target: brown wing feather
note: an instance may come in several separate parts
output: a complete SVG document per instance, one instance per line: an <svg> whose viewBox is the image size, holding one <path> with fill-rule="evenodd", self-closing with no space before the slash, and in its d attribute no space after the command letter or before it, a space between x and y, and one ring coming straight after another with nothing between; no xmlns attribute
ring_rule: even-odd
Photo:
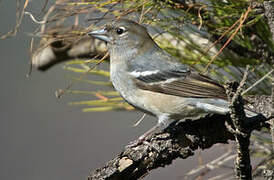
<svg viewBox="0 0 274 180"><path fill-rule="evenodd" d="M178 80L173 81L169 83L147 83L137 80L136 81L136 85L140 88L146 90L162 93L177 96L184 97L205 98L214 98L227 99L224 87L215 81L208 77L197 73L192 73L190 74L184 78L178 78Z"/></svg>

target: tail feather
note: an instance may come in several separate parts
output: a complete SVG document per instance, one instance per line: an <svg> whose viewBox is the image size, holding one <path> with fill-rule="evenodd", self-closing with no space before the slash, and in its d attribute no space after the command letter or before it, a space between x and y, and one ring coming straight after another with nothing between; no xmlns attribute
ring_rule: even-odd
<svg viewBox="0 0 274 180"><path fill-rule="evenodd" d="M219 100L213 99L209 99L205 101L196 102L196 107L202 109L207 112L219 114L225 114L229 113L229 108L228 101L217 99ZM259 114L253 111L247 106L245 106L245 112L247 117L250 117L258 115Z"/></svg>
<svg viewBox="0 0 274 180"><path fill-rule="evenodd" d="M250 117L258 115L259 114L251 110L246 107L245 108L245 112L247 117Z"/></svg>

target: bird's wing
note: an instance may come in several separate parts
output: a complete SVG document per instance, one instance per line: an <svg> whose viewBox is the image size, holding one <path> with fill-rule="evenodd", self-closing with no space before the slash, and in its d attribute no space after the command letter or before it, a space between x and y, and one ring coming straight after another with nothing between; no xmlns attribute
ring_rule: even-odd
<svg viewBox="0 0 274 180"><path fill-rule="evenodd" d="M170 69L168 70L164 70L146 71L142 73L132 73L132 75L135 75L135 82L138 87L144 90L147 90L155 92L167 94L182 97L205 98L214 98L227 99L224 87L215 81L206 76L200 74L196 72L187 71L183 70L184 71Z"/></svg>
<svg viewBox="0 0 274 180"><path fill-rule="evenodd" d="M133 78L137 86L142 89L160 93L183 97L211 98L227 99L224 87L217 82L206 76L200 74L191 69L187 66L182 64L175 59L167 53L158 47L157 47L137 57L129 63L129 68L130 74Z"/></svg>

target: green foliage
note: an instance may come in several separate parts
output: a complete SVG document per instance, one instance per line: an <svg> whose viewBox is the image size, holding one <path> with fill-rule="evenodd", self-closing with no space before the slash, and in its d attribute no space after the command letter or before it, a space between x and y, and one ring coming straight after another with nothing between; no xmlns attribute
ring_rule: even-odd
<svg viewBox="0 0 274 180"><path fill-rule="evenodd" d="M269 54L274 53L274 46L271 40L271 33L262 11L257 7L251 5L249 0L237 0L217 1L213 0L205 1L198 1L194 4L180 4L179 1L171 0L126 0L122 1L114 0L87 0L80 2L74 2L65 4L63 9L71 8L79 11L83 9L88 11L91 15L104 18L115 17L129 18L139 22L147 26L152 36L161 47L180 60L184 63L188 64L201 72L206 72L221 82L228 80L241 80L243 70L247 64L251 65L254 69L249 78L248 87L269 71L273 66L267 62L268 57L264 57L260 52L259 44L263 44L265 48L263 50ZM86 61L78 60L67 62L64 69L77 73L107 77L109 77L109 72L98 68L90 69L89 63L95 64L99 59ZM119 109L128 109L129 106L124 106L120 104L124 102L121 99L117 102L110 101L102 102L94 101L92 106L96 106L98 102L98 109L93 108L92 111L99 110L99 111ZM84 76L80 78L71 78L75 81L78 81L95 85L111 86L110 80L100 81L87 80ZM265 80L253 89L251 93L269 93L267 89L270 89L269 80ZM234 37L232 40L213 61L213 58L223 46L230 37ZM215 44L211 49L206 49L210 46L221 36L225 36ZM94 27L98 19L95 18L96 21L92 21L91 26ZM241 21L246 14L247 18L240 26ZM79 90L72 93L84 93ZM117 93L113 98L120 97ZM110 98L106 92L105 98ZM63 12L56 12L60 16ZM209 69L204 68L210 64ZM72 10L71 16L75 15ZM255 3L260 4L262 0ZM70 17L66 14L65 18Z"/></svg>
<svg viewBox="0 0 274 180"><path fill-rule="evenodd" d="M60 33L61 25L67 22L72 26L57 38L60 41L67 39L69 43L74 41L77 35L80 39L87 31L101 25L111 18L128 18L147 26L150 34L160 47L164 49L183 63L187 64L201 72L206 73L222 83L228 80L241 80L246 65L251 65L252 71L249 76L247 86L251 86L273 68L274 44L271 39L271 33L260 5L263 1L259 0L251 4L249 0L223 0L193 1L195 4L184 4L183 1L169 0L87 0L77 1L71 0L69 3L58 4L47 20ZM100 62L100 58L95 58L88 60L77 59L68 62L64 65L64 69L69 72L73 72L75 76L69 78L73 82L77 82L95 86L98 90L92 91L77 89L76 85L70 86L63 92L85 96L90 100L75 101L68 104L72 106L82 106L84 112L102 112L114 110L133 110L134 108L125 102L113 88L109 78L110 74L108 70L104 70L97 66ZM251 155L258 157L267 159L272 152L268 149L271 144L271 140L257 134L252 136L252 141L255 148L251 150ZM249 94L270 94L270 78L266 79L250 91ZM90 23L90 27L85 30L74 28L78 26L80 15L89 13ZM46 30L43 37L50 35L56 40L55 34ZM75 18L75 23L72 25L71 17ZM273 168L273 157L269 162ZM268 130L264 130L264 134L269 134ZM97 81L94 77L99 77ZM102 63L108 63L107 60Z"/></svg>
<svg viewBox="0 0 274 180"><path fill-rule="evenodd" d="M69 105L80 106L78 105L84 106L83 111L84 112L100 112L114 110L133 110L133 108L128 104L119 96L118 92L113 90L111 82L108 81L109 75L109 71L93 68L93 69L89 67L95 67L94 65L99 62L97 60L93 61L73 60L75 61L70 61L65 64L64 69L79 74L80 72L81 76L79 77L70 77L71 80L79 82L87 83L92 85L101 86L109 86L111 90L105 91L94 91L72 90L68 90L65 92L72 94L89 95L91 95L100 99L98 100L78 101L69 103ZM99 81L90 80L86 79L89 74L97 76L102 76L106 79ZM91 64L91 66L88 65Z"/></svg>

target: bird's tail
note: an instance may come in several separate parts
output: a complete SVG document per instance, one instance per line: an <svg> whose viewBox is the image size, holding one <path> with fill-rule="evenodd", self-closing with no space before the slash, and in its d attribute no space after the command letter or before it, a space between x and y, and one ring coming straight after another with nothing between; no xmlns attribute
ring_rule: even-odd
<svg viewBox="0 0 274 180"><path fill-rule="evenodd" d="M202 100L200 99L196 104L197 107L202 109L206 111L206 112L210 112L220 114L225 114L229 113L229 105L228 101L223 100L219 99L210 99ZM252 110L247 106L245 106L245 112L247 117L250 117L258 115L258 113L257 113Z"/></svg>
<svg viewBox="0 0 274 180"><path fill-rule="evenodd" d="M245 112L247 117L250 117L258 115L259 114L255 112L246 107L245 108Z"/></svg>

